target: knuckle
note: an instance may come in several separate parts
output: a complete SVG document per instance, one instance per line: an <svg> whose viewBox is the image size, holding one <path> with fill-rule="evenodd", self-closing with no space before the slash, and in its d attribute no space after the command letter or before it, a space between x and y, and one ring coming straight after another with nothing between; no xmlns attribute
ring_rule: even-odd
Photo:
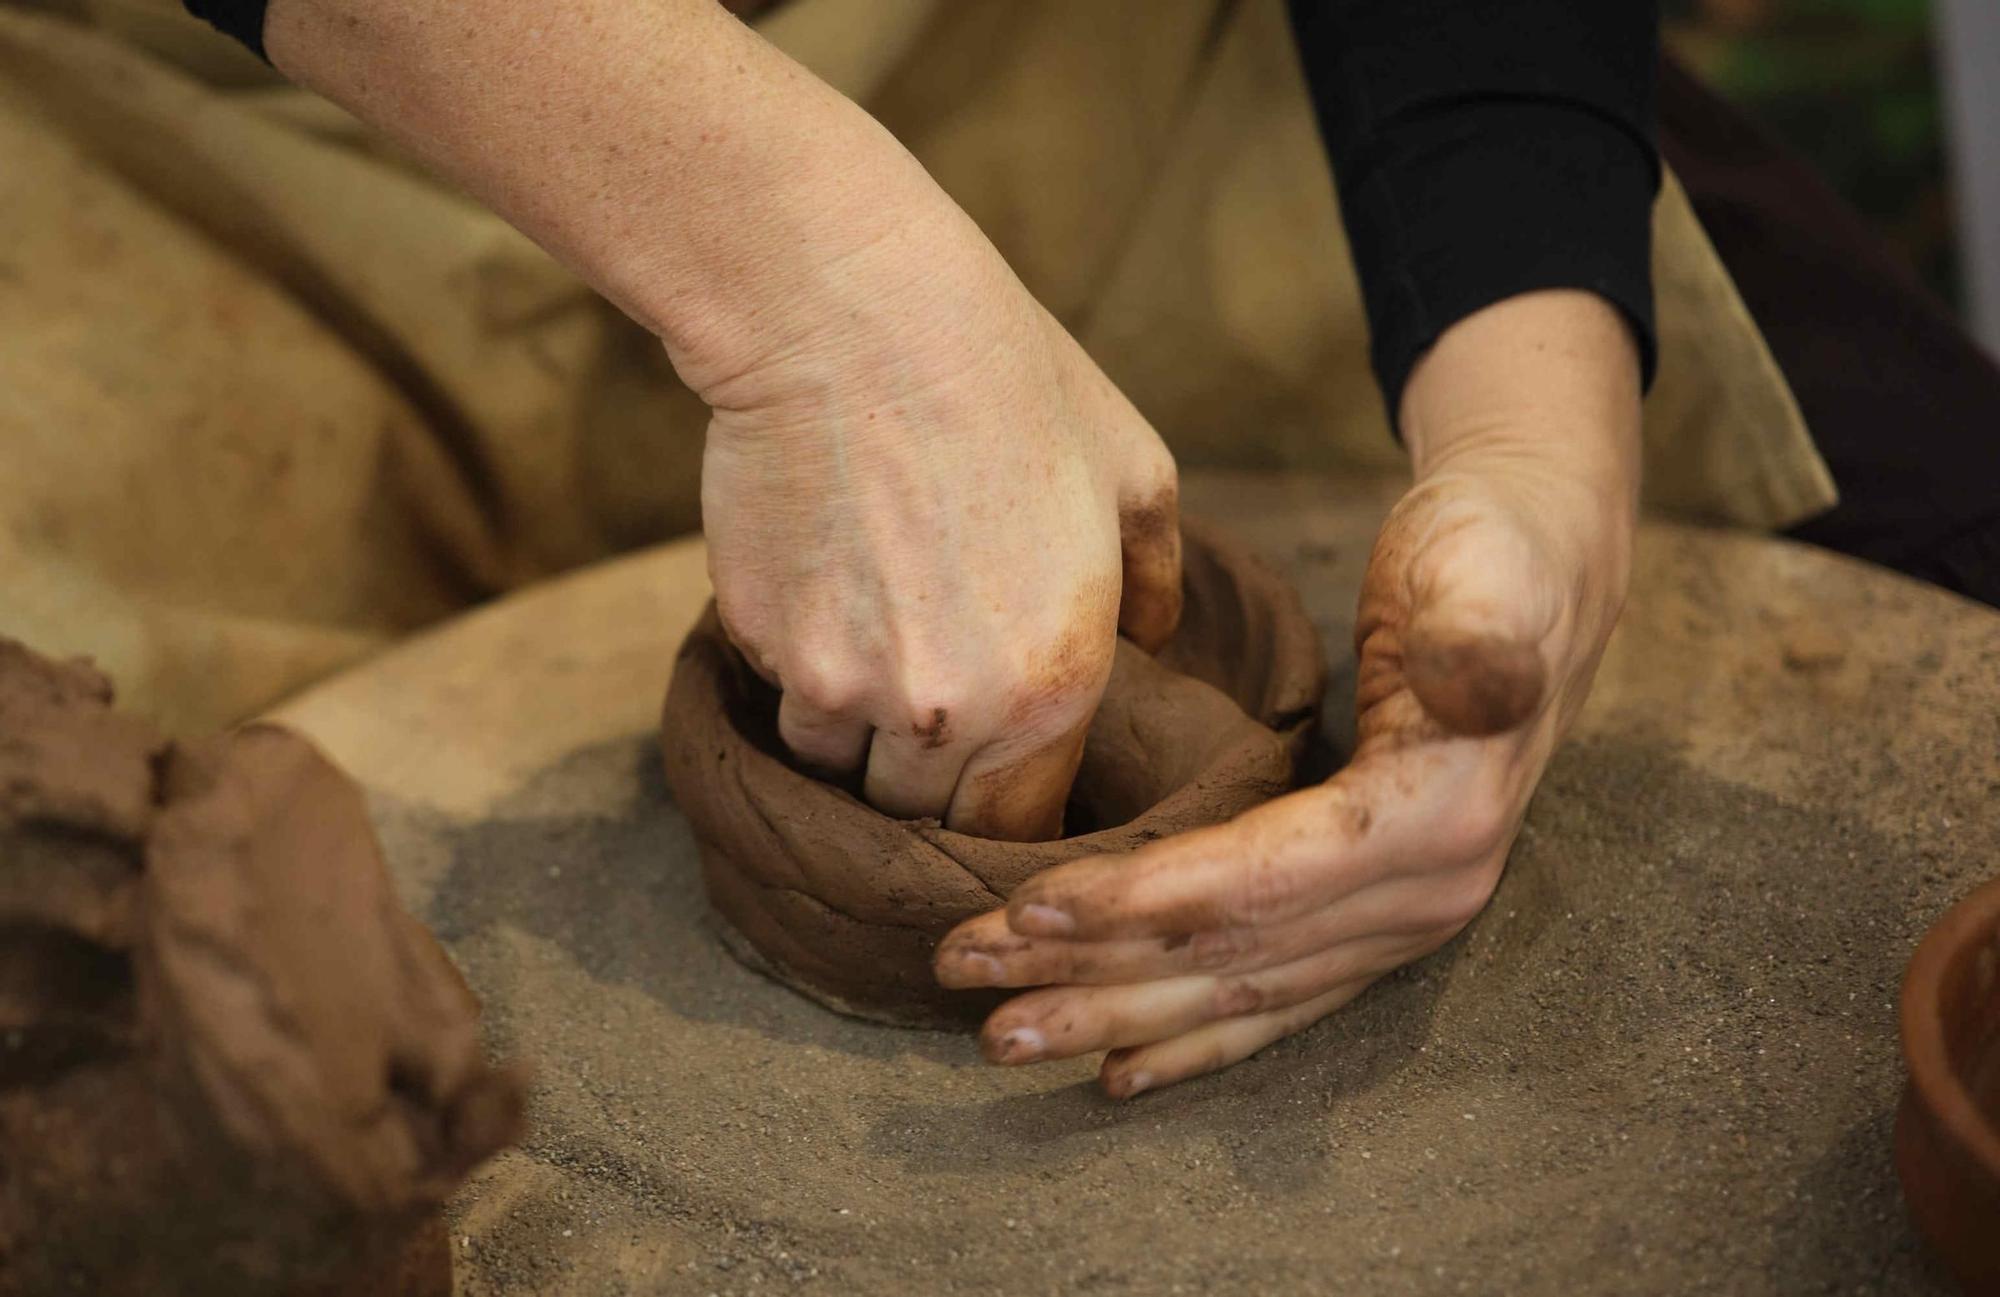
<svg viewBox="0 0 2000 1297"><path fill-rule="evenodd" d="M1230 909L1232 918L1241 926L1257 926L1283 916L1293 904L1298 893L1297 874L1266 857L1251 860L1236 889Z"/></svg>
<svg viewBox="0 0 2000 1297"><path fill-rule="evenodd" d="M1439 881L1433 895L1433 903L1430 909L1435 927L1455 932L1470 923L1488 904L1497 885L1497 877L1483 869L1466 869Z"/></svg>
<svg viewBox="0 0 2000 1297"><path fill-rule="evenodd" d="M1042 971L1045 981L1053 983L1091 982L1106 970L1106 961L1092 954L1066 948L1057 948L1051 955Z"/></svg>
<svg viewBox="0 0 2000 1297"><path fill-rule="evenodd" d="M1219 1071L1241 1060L1244 1054L1218 1044L1207 1046L1191 1058L1183 1069L1178 1069L1174 1079L1179 1080L1202 1076Z"/></svg>
<svg viewBox="0 0 2000 1297"><path fill-rule="evenodd" d="M969 723L969 701L972 690L961 676L941 668L905 672L898 681L896 706L887 719L926 748L941 747L964 735Z"/></svg>
<svg viewBox="0 0 2000 1297"><path fill-rule="evenodd" d="M1238 1017L1262 1012L1270 1002L1270 993L1261 979L1247 977L1223 979L1217 986L1214 999L1214 1010L1217 1017Z"/></svg>
<svg viewBox="0 0 2000 1297"><path fill-rule="evenodd" d="M1482 789L1467 799L1454 817L1447 849L1456 860L1482 860L1501 848L1513 831L1515 820L1513 809L1507 799L1495 792Z"/></svg>
<svg viewBox="0 0 2000 1297"><path fill-rule="evenodd" d="M1101 1010L1086 1002L1079 1004L1065 1004L1046 1015L1040 1025L1049 1049L1072 1053L1115 1033L1119 1024L1118 1016Z"/></svg>
<svg viewBox="0 0 2000 1297"><path fill-rule="evenodd" d="M1196 935L1190 944L1190 962L1194 968L1204 970L1217 969L1260 952L1262 941L1256 930L1245 928L1222 928L1202 932Z"/></svg>
<svg viewBox="0 0 2000 1297"><path fill-rule="evenodd" d="M773 658L769 650L775 638L763 617L757 615L755 605L746 608L731 604L718 595L716 603L716 615L725 640L739 652L754 672L768 679L775 678Z"/></svg>
<svg viewBox="0 0 2000 1297"><path fill-rule="evenodd" d="M940 700L940 695L925 695L928 701L912 702L903 709L902 720L905 733L925 749L934 749L946 746L956 738L958 729L964 722L959 711L953 704Z"/></svg>
<svg viewBox="0 0 2000 1297"><path fill-rule="evenodd" d="M780 672L784 690L813 711L837 715L851 713L859 707L865 694L863 675L832 658L806 658L789 664Z"/></svg>
<svg viewBox="0 0 2000 1297"><path fill-rule="evenodd" d="M1009 721L1016 726L1045 725L1053 730L1071 727L1094 707L1110 675L1115 647L1119 595L1116 574L1103 581L1086 582L1066 607L1055 610L1063 615L1024 638L1022 651L1005 688Z"/></svg>

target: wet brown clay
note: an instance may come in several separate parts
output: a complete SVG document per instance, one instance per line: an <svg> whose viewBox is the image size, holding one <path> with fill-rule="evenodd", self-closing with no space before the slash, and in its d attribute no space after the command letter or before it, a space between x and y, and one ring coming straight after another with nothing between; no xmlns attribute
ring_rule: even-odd
<svg viewBox="0 0 2000 1297"><path fill-rule="evenodd" d="M477 1044L477 1003L429 933L396 902L357 787L294 733L263 725L176 745L111 709L111 683L85 662L57 663L0 639L0 1150L0 1295L63 1292L447 1297L452 1275L439 1209L468 1171L518 1133L523 1089L515 1075L488 1067Z"/></svg>
<svg viewBox="0 0 2000 1297"><path fill-rule="evenodd" d="M1895 1163L1908 1205L1917 1225L1968 1294L2000 1293L2000 878L1993 879L1957 905L1926 934L1908 968L1900 1004L1903 1053L1910 1073L1895 1126Z"/></svg>
<svg viewBox="0 0 2000 1297"><path fill-rule="evenodd" d="M1184 610L1180 627L1156 659L1121 641L1104 699L1090 730L1070 804L1071 837L1040 843L999 842L947 831L934 821L897 821L788 765L775 731L776 696L728 641L712 606L680 650L663 715L662 746L668 783L699 840L706 888L737 954L839 1012L905 1025L966 1026L996 1000L991 993L942 990L929 971L935 943L958 922L1001 905L1024 880L1054 865L1087 855L1130 850L1156 838L1227 819L1288 789L1325 685L1319 638L1290 587L1246 552L1198 523L1184 526Z"/></svg>

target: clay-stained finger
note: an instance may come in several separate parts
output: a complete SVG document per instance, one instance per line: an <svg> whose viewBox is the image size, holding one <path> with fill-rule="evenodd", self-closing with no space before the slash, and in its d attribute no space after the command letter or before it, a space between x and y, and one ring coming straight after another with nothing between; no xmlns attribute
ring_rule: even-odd
<svg viewBox="0 0 2000 1297"><path fill-rule="evenodd" d="M1344 943L1371 936L1414 937L1448 925L1456 898L1439 896L1435 878L1393 878L1360 890L1337 903L1275 925L1224 928L1166 937L1117 938L1098 941L1023 936L1009 928L1005 911L997 910L964 922L941 941L933 964L942 985L952 988L1128 983L1199 973L1223 975L1275 968Z"/></svg>
<svg viewBox="0 0 2000 1297"><path fill-rule="evenodd" d="M1328 906L1380 881L1469 863L1511 830L1503 806L1491 794L1490 740L1453 739L1402 748L1389 747L1360 758L1325 784L1277 798L1227 823L1165 839L1126 856L1085 858L1050 870L1025 883L1008 902L1009 926L1021 935L1096 940L1143 936L1167 937L1230 928L1267 927Z"/></svg>
<svg viewBox="0 0 2000 1297"><path fill-rule="evenodd" d="M1092 857L1058 867L1030 880L1010 899L1009 925L1022 935L1087 939L1177 935L1278 923L1329 904L1383 877L1408 835L1403 829L1412 809L1381 779L1353 766L1327 784L1279 798L1224 824L1169 838L1122 857ZM1376 766L1396 763L1393 755Z"/></svg>
<svg viewBox="0 0 2000 1297"><path fill-rule="evenodd" d="M781 740L799 763L814 770L836 776L850 776L861 769L869 748L870 726L864 718L827 712L804 701L797 693L788 691L781 695L778 713L778 727Z"/></svg>
<svg viewBox="0 0 2000 1297"><path fill-rule="evenodd" d="M1100 1084L1109 1095L1122 1099L1224 1068L1245 1059L1278 1040L1307 1027L1353 1000L1375 979L1366 976L1332 988L1306 1001L1270 1012L1209 1023L1165 1041L1134 1048L1116 1050L1107 1055L1100 1070Z"/></svg>
<svg viewBox="0 0 2000 1297"><path fill-rule="evenodd" d="M883 813L901 819L945 819L972 748L949 734L948 721L940 720L935 727L878 728L869 747L863 789L864 799Z"/></svg>
<svg viewBox="0 0 2000 1297"><path fill-rule="evenodd" d="M942 940L934 958L934 969L941 985L954 989L977 987L1029 987L1060 984L1108 984L1146 981L1191 970L1176 946L1186 946L1186 939L1137 938L1099 942L1074 942L1024 937L1008 928L1005 910L995 910L962 923Z"/></svg>
<svg viewBox="0 0 2000 1297"><path fill-rule="evenodd" d="M1080 762L1087 727L1086 723L1040 747L1023 751L1011 745L996 745L974 754L965 766L944 819L947 828L972 835L1007 841L1045 841L1061 836L1064 808Z"/></svg>
<svg viewBox="0 0 2000 1297"><path fill-rule="evenodd" d="M1119 631L1149 653L1162 648L1178 625L1183 606L1182 560L1177 488L1171 480L1164 484L1149 483L1120 503L1122 590L1119 612Z"/></svg>
<svg viewBox="0 0 2000 1297"><path fill-rule="evenodd" d="M1432 952L1450 936L1452 932L1434 930L1415 935L1375 935L1337 944L1292 961L1264 969L1215 977L1215 1018L1251 1017L1282 1009L1316 998L1338 985L1382 975Z"/></svg>
<svg viewBox="0 0 2000 1297"><path fill-rule="evenodd" d="M1184 1033L1214 1017L1214 979L1196 976L1128 985L1097 987L1057 987L1027 992L1007 1002L989 1016L980 1033L981 1052L990 1063L1014 1065L1071 1057L1092 1051L1153 1042Z"/></svg>
<svg viewBox="0 0 2000 1297"><path fill-rule="evenodd" d="M1448 934L1432 932L1419 936L1375 936L1344 943L1271 969L1216 977L1196 975L1123 985L1053 987L1017 997L991 1014L981 1033L982 1050L991 1062L1021 1063L1070 1057L1095 1050L1126 1047L1173 1038L1209 1022L1269 1016L1313 1000L1342 985L1365 982L1434 950Z"/></svg>

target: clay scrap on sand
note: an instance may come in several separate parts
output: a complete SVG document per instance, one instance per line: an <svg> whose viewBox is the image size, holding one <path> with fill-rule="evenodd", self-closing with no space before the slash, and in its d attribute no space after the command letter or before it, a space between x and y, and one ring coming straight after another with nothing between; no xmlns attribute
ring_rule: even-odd
<svg viewBox="0 0 2000 1297"><path fill-rule="evenodd" d="M989 993L942 990L929 971L934 945L957 923L998 906L1031 875L1085 855L1130 850L1154 839L1224 820L1289 789L1324 689L1324 660L1317 635L1292 589L1249 554L1205 526L1184 528L1185 608L1180 630L1156 659L1121 641L1107 692L1090 729L1066 819L1070 836L1041 844L992 841L948 831L935 822L894 820L788 764L776 733L777 697L730 644L712 605L681 649L663 714L662 745L668 783L699 840L705 885L738 955L837 1010L880 1021L921 1026L969 1026L998 998Z"/></svg>
<svg viewBox="0 0 2000 1297"><path fill-rule="evenodd" d="M474 1166L518 1135L524 1099L519 1077L486 1064L476 1035L477 1002L427 931L398 905L356 787L302 739L280 727L256 725L190 744L169 743L141 722L113 711L111 682L85 662L56 663L0 639L0 1150L0 1295L63 1292L175 1294L380 1294L384 1297L445 1297L452 1271L438 1209Z"/></svg>

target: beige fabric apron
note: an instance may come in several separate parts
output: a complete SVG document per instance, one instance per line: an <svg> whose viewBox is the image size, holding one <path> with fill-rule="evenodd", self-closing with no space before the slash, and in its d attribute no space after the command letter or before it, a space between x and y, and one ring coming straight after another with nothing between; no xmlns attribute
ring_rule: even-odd
<svg viewBox="0 0 2000 1297"><path fill-rule="evenodd" d="M60 0L28 9L0 0L0 630L53 652L94 654L121 683L128 703L176 731L236 720L476 599L697 525L702 407L676 381L657 346L501 221L405 163L332 106L294 89L166 0ZM769 37L876 113L908 144L1190 464L1349 468L1399 463L1367 365L1365 320L1279 0L793 0L761 24ZM1834 492L1775 365L1678 189L1669 183L1656 211L1661 373L1647 408L1647 500L1676 515L1763 529L1827 508Z"/></svg>

